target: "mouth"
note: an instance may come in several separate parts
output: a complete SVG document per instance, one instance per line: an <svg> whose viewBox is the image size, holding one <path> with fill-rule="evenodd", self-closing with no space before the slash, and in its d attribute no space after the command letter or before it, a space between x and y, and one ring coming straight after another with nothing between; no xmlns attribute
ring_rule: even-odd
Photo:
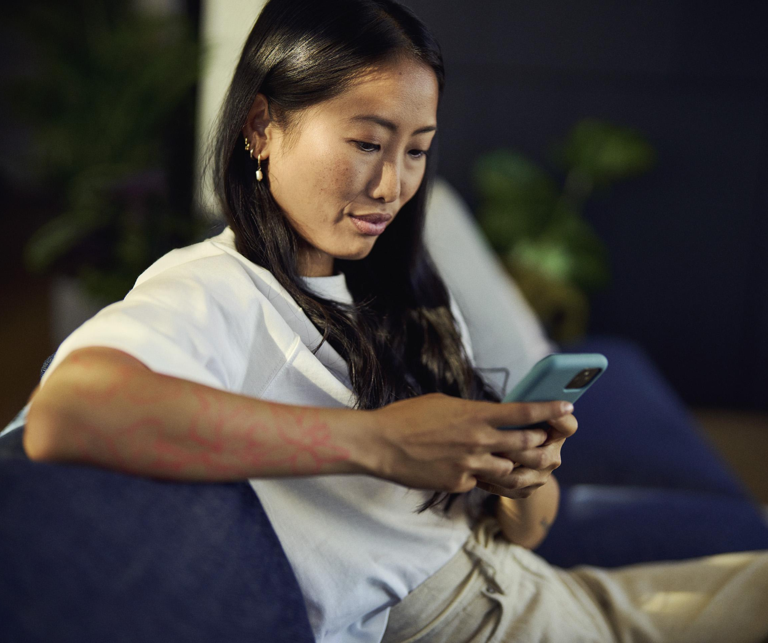
<svg viewBox="0 0 768 643"><path fill-rule="evenodd" d="M372 214L348 215L354 218L376 224L385 223L389 222L393 217L391 214L383 213L370 213Z"/></svg>
<svg viewBox="0 0 768 643"><path fill-rule="evenodd" d="M386 213L373 213L364 215L349 215L352 222L360 232L368 236L378 236L385 230L389 222L392 220L393 216Z"/></svg>

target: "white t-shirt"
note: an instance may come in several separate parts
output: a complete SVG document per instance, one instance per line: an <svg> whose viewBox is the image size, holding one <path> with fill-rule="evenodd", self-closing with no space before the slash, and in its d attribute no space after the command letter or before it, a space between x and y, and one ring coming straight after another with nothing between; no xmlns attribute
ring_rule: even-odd
<svg viewBox="0 0 768 643"><path fill-rule="evenodd" d="M42 386L67 354L84 346L109 346L130 354L155 371L245 395L287 404L328 407L352 407L355 400L344 361L327 341L315 355L311 352L322 340L319 332L270 272L250 262L235 249L233 231L228 228L217 237L166 254L143 273L124 300L108 306L70 335L61 345L42 380ZM438 508L419 514L413 512L432 492L406 487L365 475L327 475L296 478L265 478L248 480L260 499L293 568L303 594L317 642L380 642L385 629L390 608L449 561L469 536L470 526L463 498L459 498L446 518ZM312 290L326 298L353 303L343 273L329 277L303 278ZM473 355L467 327L452 294L450 306L458 322L469 356Z"/></svg>

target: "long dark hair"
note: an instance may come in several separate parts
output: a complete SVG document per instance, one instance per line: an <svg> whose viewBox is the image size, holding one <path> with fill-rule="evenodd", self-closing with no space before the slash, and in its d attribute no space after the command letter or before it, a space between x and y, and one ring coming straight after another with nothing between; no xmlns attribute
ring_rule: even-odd
<svg viewBox="0 0 768 643"><path fill-rule="evenodd" d="M464 348L446 288L423 242L426 199L435 175L437 138L433 140L422 184L363 260L335 260L335 267L344 273L355 306L323 299L306 288L297 269L297 253L303 241L289 223L269 190L269 161L262 161L263 181L256 181L251 158L243 148L241 131L257 92L267 96L270 116L289 139L295 132L301 110L339 95L370 68L406 56L432 68L437 78L441 98L444 85L444 69L439 45L419 19L410 10L394 0L268 0L246 42L223 105L213 152L214 182L221 207L235 235L237 251L272 273L324 336L321 341L328 341L346 361L358 409L376 409L398 400L436 392L467 399L500 400L473 367ZM435 494L418 509L422 511L445 500L446 512L459 494Z"/></svg>

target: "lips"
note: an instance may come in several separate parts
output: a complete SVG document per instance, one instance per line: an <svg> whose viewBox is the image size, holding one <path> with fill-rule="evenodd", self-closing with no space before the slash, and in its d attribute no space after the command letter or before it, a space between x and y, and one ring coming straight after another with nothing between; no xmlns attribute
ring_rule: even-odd
<svg viewBox="0 0 768 643"><path fill-rule="evenodd" d="M359 232L367 236L377 236L383 233L388 223L394 217L385 213L373 213L362 215L350 215L351 220Z"/></svg>
<svg viewBox="0 0 768 643"><path fill-rule="evenodd" d="M392 215L385 213L371 213L373 214L355 215L349 215L355 218L360 219L367 222L375 224L387 223L393 218Z"/></svg>

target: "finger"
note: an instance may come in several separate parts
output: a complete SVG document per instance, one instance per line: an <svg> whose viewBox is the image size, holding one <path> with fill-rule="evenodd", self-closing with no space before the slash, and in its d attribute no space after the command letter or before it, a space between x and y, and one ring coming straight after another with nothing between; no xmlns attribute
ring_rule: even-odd
<svg viewBox="0 0 768 643"><path fill-rule="evenodd" d="M489 493L502 496L506 496L511 490L507 488L484 481L480 480L477 480L476 486L481 489Z"/></svg>
<svg viewBox="0 0 768 643"><path fill-rule="evenodd" d="M490 438L489 451L496 453L505 453L514 454L518 452L536 448L544 444L549 437L548 431L541 429L523 429L521 430L495 430ZM515 460L514 456L511 454L510 459Z"/></svg>
<svg viewBox="0 0 768 643"><path fill-rule="evenodd" d="M561 465L560 448L561 444L554 444L549 446L544 446L529 450L518 452L513 455L514 459L518 466L536 470L550 472L557 468ZM508 458L511 454L498 454Z"/></svg>
<svg viewBox="0 0 768 643"><path fill-rule="evenodd" d="M578 428L578 422L574 415L570 414L567 414L562 417L550 420L547 423L559 434L564 438L572 436Z"/></svg>
<svg viewBox="0 0 768 643"><path fill-rule="evenodd" d="M501 480L506 479L515 468L515 463L508 458L490 454L484 454L479 456L475 456L470 472L478 479L484 479Z"/></svg>
<svg viewBox="0 0 768 643"><path fill-rule="evenodd" d="M535 486L541 486L546 482L549 477L549 473L539 471L520 466L515 468L511 473L505 476L477 476L477 481L478 487L481 483L492 485L513 492L525 488Z"/></svg>
<svg viewBox="0 0 768 643"><path fill-rule="evenodd" d="M526 487L522 487L515 489L511 489L503 486L497 485L482 481L477 481L476 486L479 488L496 495L503 496L514 499L529 497L536 490L543 486L543 484L537 484Z"/></svg>
<svg viewBox="0 0 768 643"><path fill-rule="evenodd" d="M554 401L550 402L508 403L499 403L489 402L485 403L486 420L494 427L519 426L525 426L558 418L573 411L573 406L569 402L561 401Z"/></svg>

